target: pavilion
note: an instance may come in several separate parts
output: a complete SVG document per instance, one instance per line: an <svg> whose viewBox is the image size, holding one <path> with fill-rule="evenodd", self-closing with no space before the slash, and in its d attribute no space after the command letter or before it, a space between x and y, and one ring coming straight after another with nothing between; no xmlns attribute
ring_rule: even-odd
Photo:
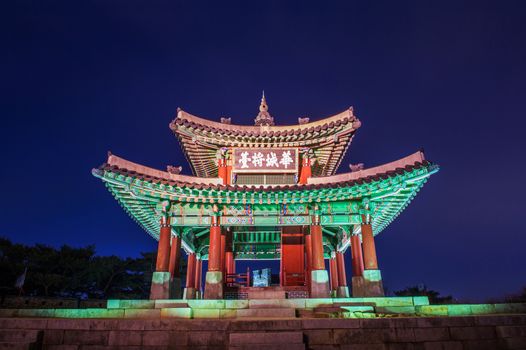
<svg viewBox="0 0 526 350"><path fill-rule="evenodd" d="M155 169L126 160L110 153L105 163L92 171L93 175L101 179L122 207L146 232L159 241L156 265L151 287L151 299L180 298L181 280L179 265L182 250L188 257L184 299L269 298L307 298L349 297L344 255L348 248L351 252L352 276L352 297L384 296L381 273L378 265L375 239L408 205L430 176L439 170L438 166L426 160L421 150L393 162L370 168L352 166L350 172L335 174L361 122L355 115L352 107L336 115L312 123L306 118L298 118L298 125L276 126L263 95L254 126L233 125L227 117L218 122L197 117L179 109L170 127L180 143L194 176L181 175L179 167L168 166L166 171ZM236 272L236 260L280 259L280 285L266 288L250 287L250 273ZM208 260L204 289L202 283L202 260ZM329 260L327 272L325 259Z"/></svg>

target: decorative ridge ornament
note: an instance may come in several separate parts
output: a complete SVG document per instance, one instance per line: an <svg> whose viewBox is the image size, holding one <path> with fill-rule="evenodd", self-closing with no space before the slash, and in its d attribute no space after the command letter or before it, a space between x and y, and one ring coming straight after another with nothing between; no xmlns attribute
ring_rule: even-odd
<svg viewBox="0 0 526 350"><path fill-rule="evenodd" d="M167 166L167 172L171 174L177 175L181 173L182 169L182 166L177 166L179 167L168 165Z"/></svg>
<svg viewBox="0 0 526 350"><path fill-rule="evenodd" d="M356 172L364 170L364 163L359 163L355 164L349 164L349 169L350 167L351 172Z"/></svg>
<svg viewBox="0 0 526 350"><path fill-rule="evenodd" d="M268 113L268 107L265 96L264 91L263 92L262 97L259 109L260 112L258 114L255 119L255 125L258 126L274 126L274 120L272 116Z"/></svg>

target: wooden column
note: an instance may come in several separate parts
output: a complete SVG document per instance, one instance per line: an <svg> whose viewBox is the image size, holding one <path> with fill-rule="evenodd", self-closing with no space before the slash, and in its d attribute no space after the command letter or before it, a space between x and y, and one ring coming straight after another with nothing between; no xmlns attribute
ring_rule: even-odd
<svg viewBox="0 0 526 350"><path fill-rule="evenodd" d="M156 272L169 272L170 244L171 230L169 217L161 217L160 230L157 256L156 265Z"/></svg>
<svg viewBox="0 0 526 350"><path fill-rule="evenodd" d="M302 159L302 164L300 172L300 177L298 183L301 184L307 184L307 179L312 176L311 163L311 159L307 158L308 157L304 155Z"/></svg>
<svg viewBox="0 0 526 350"><path fill-rule="evenodd" d="M338 271L337 267L336 256L334 255L329 259L330 277L331 290L333 291L337 290L339 284L338 279Z"/></svg>
<svg viewBox="0 0 526 350"><path fill-rule="evenodd" d="M150 292L150 299L154 300L159 299L169 299L170 297L172 281L172 275L170 271L170 258L171 250L170 246L171 236L171 231L170 220L168 214L168 209L169 205L165 205L163 216L161 217L158 247L155 271L152 275L152 280Z"/></svg>
<svg viewBox="0 0 526 350"><path fill-rule="evenodd" d="M377 270L378 268L377 258L376 251L372 226L369 222L361 225L362 239L363 246L363 250L364 268L367 270Z"/></svg>
<svg viewBox="0 0 526 350"><path fill-rule="evenodd" d="M228 174L226 162L226 159L218 159L218 177L222 178L223 182L223 184L227 184L228 182L227 177L228 179Z"/></svg>
<svg viewBox="0 0 526 350"><path fill-rule="evenodd" d="M195 253L190 253L188 256L187 266L186 285L187 290L191 288L195 289L196 260L196 256Z"/></svg>
<svg viewBox="0 0 526 350"><path fill-rule="evenodd" d="M215 271L213 272L221 271L221 238L220 217L218 216L212 216L212 224L210 228L210 243L209 250L208 271Z"/></svg>
<svg viewBox="0 0 526 350"><path fill-rule="evenodd" d="M331 293L329 282L329 277L326 269L325 268L323 246L323 241L322 228L320 224L320 213L319 208L315 206L310 229L312 250L310 292L310 298L326 298L330 297Z"/></svg>
<svg viewBox="0 0 526 350"><path fill-rule="evenodd" d="M225 234L221 234L220 251L221 249L220 255L221 253L221 262L220 271L224 272L223 273L224 276L226 272L226 266L225 262L226 258L226 236Z"/></svg>
<svg viewBox="0 0 526 350"><path fill-rule="evenodd" d="M180 259L181 253L180 255L181 247L181 240L179 236L173 235L171 241L170 259L169 264L169 270L171 278L179 278L180 276Z"/></svg>
<svg viewBox="0 0 526 350"><path fill-rule="evenodd" d="M338 275L338 286L344 287L348 286L347 285L346 273L345 268L344 253L340 252L336 252L336 259Z"/></svg>
<svg viewBox="0 0 526 350"><path fill-rule="evenodd" d="M231 230L227 230L225 233L225 273L227 274L231 274L235 273L233 249L233 239Z"/></svg>
<svg viewBox="0 0 526 350"><path fill-rule="evenodd" d="M213 207L213 214L211 217L211 221L209 245L209 252L208 269L205 280L204 297L206 299L223 299L223 289L224 283L223 272L221 262L224 252L221 248L221 239L220 214L218 206L214 204Z"/></svg>
<svg viewBox="0 0 526 350"><path fill-rule="evenodd" d="M312 266L312 241L310 233L309 235L305 235L305 240L306 270L306 281L308 286L310 285Z"/></svg>
<svg viewBox="0 0 526 350"><path fill-rule="evenodd" d="M226 271L227 274L231 274L235 273L235 265L232 251L227 251L225 255Z"/></svg>
<svg viewBox="0 0 526 350"><path fill-rule="evenodd" d="M196 292L201 292L201 288L202 272L202 261L200 257L196 257L195 274L195 286Z"/></svg>
<svg viewBox="0 0 526 350"><path fill-rule="evenodd" d="M313 271L318 270L325 270L323 247L322 229L319 224L311 225L311 235L312 255L311 259L312 263L311 268Z"/></svg>
<svg viewBox="0 0 526 350"><path fill-rule="evenodd" d="M359 235L353 234L351 237L351 243L352 265L352 273L353 277L359 277L363 276L364 265L363 260L362 253L362 249Z"/></svg>

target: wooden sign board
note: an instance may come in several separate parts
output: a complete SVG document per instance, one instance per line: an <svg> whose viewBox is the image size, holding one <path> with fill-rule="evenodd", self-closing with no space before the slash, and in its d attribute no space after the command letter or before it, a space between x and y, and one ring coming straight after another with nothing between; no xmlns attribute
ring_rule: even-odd
<svg viewBox="0 0 526 350"><path fill-rule="evenodd" d="M290 173L298 171L298 148L275 148L271 149L253 148L236 148L233 150L232 169L236 173Z"/></svg>

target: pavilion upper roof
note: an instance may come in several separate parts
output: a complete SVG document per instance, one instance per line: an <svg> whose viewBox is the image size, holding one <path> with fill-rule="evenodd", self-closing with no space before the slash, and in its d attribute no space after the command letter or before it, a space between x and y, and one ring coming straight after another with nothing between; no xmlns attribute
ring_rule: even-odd
<svg viewBox="0 0 526 350"><path fill-rule="evenodd" d="M294 125L274 126L270 121L262 122L262 113L268 114L266 103L263 97L262 101L265 105L256 119L257 126L238 125L217 122L198 117L179 109L176 117L170 124L170 128L177 137L190 164L194 174L200 177L217 177L216 151L223 147L308 147L313 150L317 161L313 168L313 176L329 176L335 173L340 164L345 153L348 148L356 130L361 124L358 118L354 115L352 107L347 110L333 116L316 121Z"/></svg>

